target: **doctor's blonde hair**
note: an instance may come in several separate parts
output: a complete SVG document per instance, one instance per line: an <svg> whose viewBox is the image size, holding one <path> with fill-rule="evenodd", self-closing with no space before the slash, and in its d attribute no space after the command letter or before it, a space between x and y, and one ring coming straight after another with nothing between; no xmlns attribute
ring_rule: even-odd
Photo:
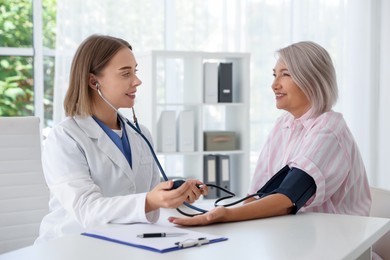
<svg viewBox="0 0 390 260"><path fill-rule="evenodd" d="M99 75L101 72L118 51L124 48L132 49L131 45L126 41L122 39L109 36L95 34L90 36L83 41L77 50L71 64L69 85L64 102L64 107L66 116L88 116L92 115L92 91L95 91L89 85L90 74Z"/></svg>

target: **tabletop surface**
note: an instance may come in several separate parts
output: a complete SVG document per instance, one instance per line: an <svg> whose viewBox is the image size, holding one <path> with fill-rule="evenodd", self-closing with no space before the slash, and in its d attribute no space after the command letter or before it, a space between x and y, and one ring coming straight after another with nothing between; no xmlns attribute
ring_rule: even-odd
<svg viewBox="0 0 390 260"><path fill-rule="evenodd" d="M91 259L95 260L104 259L192 259L197 260L212 257L216 259L344 259L355 259L359 256L384 234L390 230L390 219L318 213L300 213L300 214L231 223L217 224L201 227L184 227L184 228L215 235L228 237L227 241L165 253L158 253L134 247L80 235L70 235L44 243L28 247L0 255L0 260L44 259L70 259L74 260L81 259ZM163 210L160 222L171 226L166 220L166 216L173 215L173 211Z"/></svg>

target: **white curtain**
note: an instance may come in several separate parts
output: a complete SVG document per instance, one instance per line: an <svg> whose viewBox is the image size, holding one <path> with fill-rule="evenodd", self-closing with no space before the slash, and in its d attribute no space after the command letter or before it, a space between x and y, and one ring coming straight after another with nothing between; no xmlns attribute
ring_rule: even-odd
<svg viewBox="0 0 390 260"><path fill-rule="evenodd" d="M390 69L390 1L382 0L376 14L379 16L379 44L375 47L377 51L376 54L378 58L379 62L375 68L378 75L376 83L379 87L376 91L378 96L376 105L377 109L375 117L377 120L377 124L373 125L376 127L375 137L377 148L372 156L372 160L377 160L376 174L374 177L374 183L378 186L390 189L390 177L389 168L387 164L390 158L389 154L390 140L390 117L388 113L389 109L390 89L388 76Z"/></svg>
<svg viewBox="0 0 390 260"><path fill-rule="evenodd" d="M63 101L68 86L70 66L73 56L79 44L91 34L107 34L125 39L132 45L135 52L156 49L164 49L164 1L154 0L114 0L110 1L106 0L57 0L57 25L56 48L55 75L54 114L54 122L57 123L64 118Z"/></svg>
<svg viewBox="0 0 390 260"><path fill-rule="evenodd" d="M386 46L390 46L390 2L383 0L374 1L366 0L223 0L141 0L86 0L82 1L70 0L57 0L58 5L57 22L57 40L55 94L55 123L63 118L62 100L67 89L70 63L75 49L84 38L93 33L108 34L124 38L133 45L136 58L138 52L157 49L204 51L238 51L251 52L251 142L254 162L276 117L281 113L275 109L273 93L270 88L272 80L272 71L275 61L275 50L296 41L307 40L317 41L329 51L334 61L338 76L340 98L335 110L343 113L359 145L367 170L371 184L390 189L390 176L386 171L387 147L390 147L390 120L386 113L387 100L390 96L385 79L386 72L390 70L390 52Z"/></svg>

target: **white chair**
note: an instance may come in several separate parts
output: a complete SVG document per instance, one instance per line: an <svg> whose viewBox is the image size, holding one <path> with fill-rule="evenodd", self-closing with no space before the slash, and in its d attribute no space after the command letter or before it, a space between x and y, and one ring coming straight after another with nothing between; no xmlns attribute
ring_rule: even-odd
<svg viewBox="0 0 390 260"><path fill-rule="evenodd" d="M33 244L39 232L39 226L43 216L48 212L48 207L49 193L43 175L41 160L41 140L39 122L39 118L35 117L0 117L0 254Z"/></svg>
<svg viewBox="0 0 390 260"><path fill-rule="evenodd" d="M370 188L372 199L372 204L371 208L370 215L371 216L375 217L390 218L390 191L373 187ZM374 252L375 252L379 255L384 259L390 259L390 232L386 233L381 239L374 244L372 248Z"/></svg>

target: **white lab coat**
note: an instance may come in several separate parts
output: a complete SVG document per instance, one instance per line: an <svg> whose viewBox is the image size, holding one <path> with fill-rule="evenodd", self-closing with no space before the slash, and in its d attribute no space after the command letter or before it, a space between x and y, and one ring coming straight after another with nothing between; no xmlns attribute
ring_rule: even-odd
<svg viewBox="0 0 390 260"><path fill-rule="evenodd" d="M150 191L160 180L159 173L150 151L145 142L133 129L126 125L126 130L131 148L132 160L132 169L120 150L95 121L92 117L75 117L66 119L53 129L45 142L42 159L44 174L51 194L49 203L50 213L43 218L40 229L40 235L37 241L47 240L67 234L74 234L81 233L87 228L109 223L157 222L159 215L158 210L145 214L145 208L146 192ZM142 133L151 141L151 136L148 130L142 126Z"/></svg>

